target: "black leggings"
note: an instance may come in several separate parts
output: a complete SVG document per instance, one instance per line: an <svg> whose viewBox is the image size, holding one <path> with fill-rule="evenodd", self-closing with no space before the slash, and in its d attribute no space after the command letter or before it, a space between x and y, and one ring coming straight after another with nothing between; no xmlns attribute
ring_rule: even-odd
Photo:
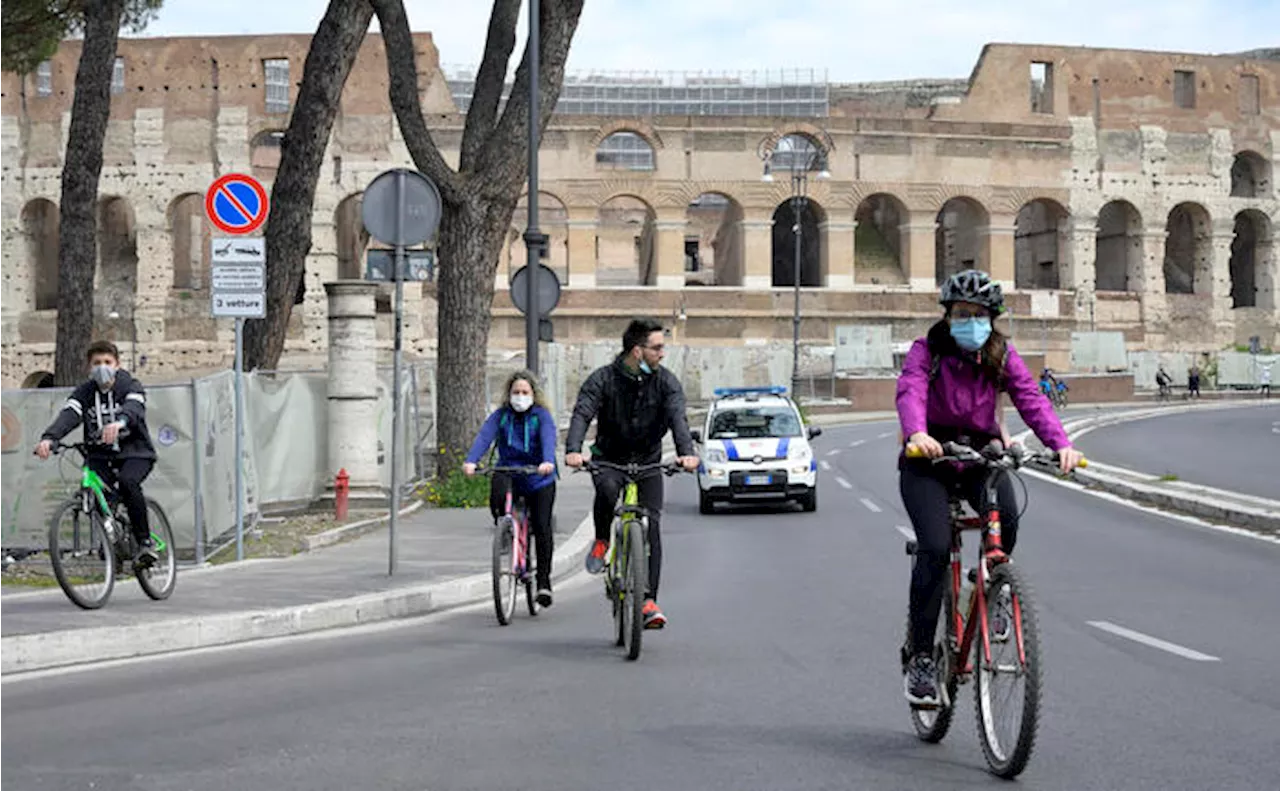
<svg viewBox="0 0 1280 791"><path fill-rule="evenodd" d="M118 486L120 499L125 504L135 539L141 543L150 537L149 524L145 498L142 488L142 483L153 469L155 462L149 459L131 458L127 459L90 457L87 461L89 467L109 486Z"/></svg>
<svg viewBox="0 0 1280 791"><path fill-rule="evenodd" d="M988 508L983 487L985 469L977 467L958 472L948 463L934 465L926 461L909 460L900 464L900 492L915 532L917 547L911 578L909 610L913 651L926 653L932 647L947 577L951 540L949 486L958 483L964 496L984 519ZM1005 552L1011 554L1016 543L1018 527L1016 495L1010 476L1001 471L996 485L1001 524L1001 541Z"/></svg>
<svg viewBox="0 0 1280 791"><path fill-rule="evenodd" d="M554 548L554 538L552 526L552 517L556 492L555 482L524 495L530 528L535 540L536 552L536 578L535 583L538 588L550 588ZM512 488L512 479L509 474L495 473L491 480L490 508L495 520L504 515L506 494Z"/></svg>
<svg viewBox="0 0 1280 791"><path fill-rule="evenodd" d="M662 473L653 472L642 478L637 484L639 504L647 510L649 527L648 532L649 549L647 598L657 599L663 557L660 524L664 495L664 482ZM596 492L593 507L593 515L596 540L610 541L610 529L619 497L627 480L623 472L603 467L594 476Z"/></svg>

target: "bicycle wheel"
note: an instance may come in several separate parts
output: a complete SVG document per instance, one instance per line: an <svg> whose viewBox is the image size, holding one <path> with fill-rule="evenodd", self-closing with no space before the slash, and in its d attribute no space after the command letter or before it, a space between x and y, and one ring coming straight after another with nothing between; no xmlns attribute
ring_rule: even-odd
<svg viewBox="0 0 1280 791"><path fill-rule="evenodd" d="M636 660L640 655L644 628L643 615L644 596L647 578L647 567L644 536L646 525L644 521L634 521L629 524L628 537L626 542L627 556L625 587L625 596L622 609L625 623L624 638L628 660Z"/></svg>
<svg viewBox="0 0 1280 791"><path fill-rule="evenodd" d="M82 609L99 609L108 601L114 585L116 566L115 554L106 533L100 512L94 510L87 513L82 509L82 500L77 496L59 507L51 520L48 535L49 554L52 567L59 585L70 600Z"/></svg>
<svg viewBox="0 0 1280 791"><path fill-rule="evenodd" d="M1010 624L1006 640L999 642L989 635L991 654L990 662L984 657L980 623L975 647L976 683L975 697L978 728L983 751L991 772L1003 778L1013 778L1025 769L1031 755L1037 733L1041 678L1040 647L1033 593L1019 569L1010 562L995 566L987 587L988 632L992 613L1003 607ZM998 600L997 595L1006 584L1010 591Z"/></svg>
<svg viewBox="0 0 1280 791"><path fill-rule="evenodd" d="M176 585L176 550L170 525L166 515L158 503L147 497L148 519L153 548L158 557L157 561L146 567L139 567L135 564L133 570L138 581L145 594L153 600L162 600L169 597Z"/></svg>
<svg viewBox="0 0 1280 791"><path fill-rule="evenodd" d="M528 613L532 617L537 617L540 608L537 603L535 590L536 568L534 558L534 548L531 544L530 537L526 527L526 538L524 555L526 571L523 585L525 592Z"/></svg>
<svg viewBox="0 0 1280 791"><path fill-rule="evenodd" d="M620 647L624 645L627 622L624 616L624 609L627 605L626 580L628 558L624 550L626 543L624 538L627 534L620 523L614 533L614 558L608 568L606 588L610 597L614 622L614 630L615 646Z"/></svg>
<svg viewBox="0 0 1280 791"><path fill-rule="evenodd" d="M510 517L503 516L498 522L494 531L492 550L492 583L495 611L499 623L504 626L509 623L514 613L517 594L517 581L513 573L514 533L514 526Z"/></svg>
<svg viewBox="0 0 1280 791"><path fill-rule="evenodd" d="M953 599L947 591L944 595L936 629L933 656L937 670L936 682L940 693L940 705L932 710L909 706L911 720L918 737L925 742L938 743L945 738L953 721L958 681L952 666L953 653L958 644L954 634ZM904 647L909 646L911 638L910 619L908 615ZM909 656L904 652L902 658L904 673ZM945 583L950 586L950 576Z"/></svg>

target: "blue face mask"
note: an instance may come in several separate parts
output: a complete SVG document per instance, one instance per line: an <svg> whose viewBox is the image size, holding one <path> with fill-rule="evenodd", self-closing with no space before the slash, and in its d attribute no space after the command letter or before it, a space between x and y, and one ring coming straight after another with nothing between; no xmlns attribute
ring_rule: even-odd
<svg viewBox="0 0 1280 791"><path fill-rule="evenodd" d="M641 360L639 366L641 371L646 374L652 374L653 372L652 368L648 365L646 361Z"/></svg>
<svg viewBox="0 0 1280 791"><path fill-rule="evenodd" d="M953 320L950 324L950 334L960 348L968 352L978 351L986 342L992 333L991 320L987 317L977 317L958 320Z"/></svg>

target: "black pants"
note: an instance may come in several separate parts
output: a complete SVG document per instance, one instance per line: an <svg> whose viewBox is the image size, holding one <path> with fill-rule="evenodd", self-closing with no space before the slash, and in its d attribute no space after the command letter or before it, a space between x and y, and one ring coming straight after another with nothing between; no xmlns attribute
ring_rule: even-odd
<svg viewBox="0 0 1280 791"><path fill-rule="evenodd" d="M536 552L536 587L549 589L553 562L554 540L552 521L556 491L555 482L524 495L530 530L534 537ZM511 475L495 472L491 481L490 508L495 520L504 515L506 495L513 485Z"/></svg>
<svg viewBox="0 0 1280 791"><path fill-rule="evenodd" d="M90 457L87 462L89 467L109 486L118 486L120 498L125 504L135 539L141 542L150 538L148 516L142 482L148 477L154 466L154 460L133 458L127 459Z"/></svg>
<svg viewBox="0 0 1280 791"><path fill-rule="evenodd" d="M648 588L646 598L657 598L661 572L662 550L660 522L664 496L663 474L652 471L637 483L639 504L647 510L649 523L648 536L649 545ZM627 480L626 475L620 471L603 467L594 477L596 491L593 508L593 514L596 539L608 542L610 538L610 529L619 497Z"/></svg>
<svg viewBox="0 0 1280 791"><path fill-rule="evenodd" d="M910 592L910 620L913 651L927 651L932 646L946 583L951 542L949 499L950 485L957 485L965 498L984 519L988 509L982 484L987 471L979 467L957 472L948 464L933 465L927 462L911 460L900 464L900 493L916 534L917 548L912 572ZM996 490L1001 522L1001 541L1005 552L1011 554L1016 542L1018 528L1016 495L1011 478L1002 471L997 478Z"/></svg>

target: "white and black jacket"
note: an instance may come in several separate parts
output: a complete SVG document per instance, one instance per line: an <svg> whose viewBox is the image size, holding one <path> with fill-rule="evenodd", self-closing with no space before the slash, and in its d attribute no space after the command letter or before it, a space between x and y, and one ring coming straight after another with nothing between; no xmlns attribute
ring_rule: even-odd
<svg viewBox="0 0 1280 791"><path fill-rule="evenodd" d="M111 455L121 459L135 458L155 460L157 456L146 422L146 396L143 386L126 371L118 370L112 387L104 393L92 379L82 384L75 389L54 421L43 434L43 439L60 440L74 429L79 422L83 425L86 443L101 443L102 427L119 421L125 425L118 438L119 452L113 452L109 447L101 446L96 455Z"/></svg>

